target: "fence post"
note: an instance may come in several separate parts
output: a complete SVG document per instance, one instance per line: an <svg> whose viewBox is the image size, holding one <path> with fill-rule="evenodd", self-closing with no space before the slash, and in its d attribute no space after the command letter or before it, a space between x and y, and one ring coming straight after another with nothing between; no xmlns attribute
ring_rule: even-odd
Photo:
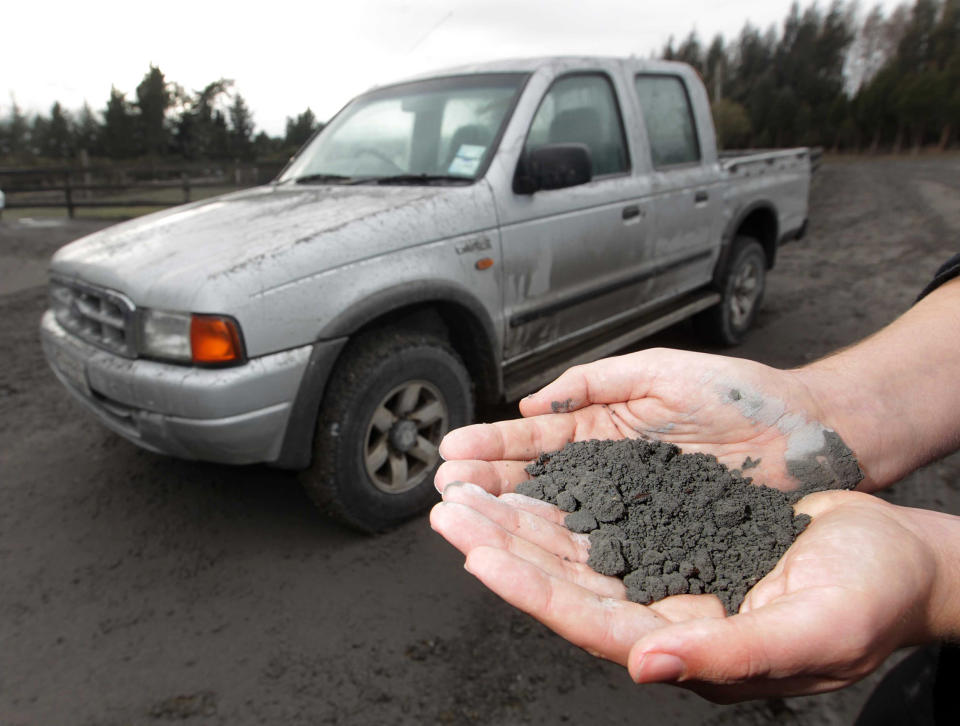
<svg viewBox="0 0 960 726"><path fill-rule="evenodd" d="M190 186L189 177L187 172L181 172L181 178L183 193L183 202L186 203L190 202Z"/></svg>
<svg viewBox="0 0 960 726"><path fill-rule="evenodd" d="M67 170L64 175L65 179L65 188L66 204L68 211L68 217L73 220L74 216L74 207L71 182L71 175L69 170Z"/></svg>

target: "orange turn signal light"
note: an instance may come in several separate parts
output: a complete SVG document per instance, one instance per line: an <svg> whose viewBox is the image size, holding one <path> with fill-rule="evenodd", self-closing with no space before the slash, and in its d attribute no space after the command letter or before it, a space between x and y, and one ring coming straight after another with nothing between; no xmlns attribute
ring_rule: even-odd
<svg viewBox="0 0 960 726"><path fill-rule="evenodd" d="M190 334L193 363L202 364L222 364L242 361L243 357L243 349L236 323L231 319L218 316L198 315L192 315Z"/></svg>

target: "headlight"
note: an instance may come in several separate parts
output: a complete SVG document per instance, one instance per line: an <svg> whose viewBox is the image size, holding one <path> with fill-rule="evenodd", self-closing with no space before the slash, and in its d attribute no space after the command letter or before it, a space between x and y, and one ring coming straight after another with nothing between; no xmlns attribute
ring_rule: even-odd
<svg viewBox="0 0 960 726"><path fill-rule="evenodd" d="M191 363L192 357L190 335L192 315L154 310L143 310L141 317L140 353L145 356Z"/></svg>
<svg viewBox="0 0 960 726"><path fill-rule="evenodd" d="M140 319L139 353L144 356L178 362L208 365L221 365L243 362L245 354L238 324L228 316L191 314L154 310L142 310Z"/></svg>

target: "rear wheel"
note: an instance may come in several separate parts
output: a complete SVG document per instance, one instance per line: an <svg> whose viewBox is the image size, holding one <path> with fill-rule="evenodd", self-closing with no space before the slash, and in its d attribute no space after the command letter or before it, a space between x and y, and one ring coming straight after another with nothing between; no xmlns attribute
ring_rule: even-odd
<svg viewBox="0 0 960 726"><path fill-rule="evenodd" d="M765 288L766 256L760 243L751 237L739 236L734 241L731 255L719 284L722 300L717 305L695 316L694 323L699 333L709 341L717 344L731 346L741 343L752 324L762 303Z"/></svg>
<svg viewBox="0 0 960 726"><path fill-rule="evenodd" d="M422 512L437 499L432 479L440 462L438 447L447 431L471 422L473 413L470 378L459 356L440 339L410 330L370 332L349 344L330 379L319 415L312 466L300 475L304 487L318 503L340 519L364 531L381 531Z"/></svg>

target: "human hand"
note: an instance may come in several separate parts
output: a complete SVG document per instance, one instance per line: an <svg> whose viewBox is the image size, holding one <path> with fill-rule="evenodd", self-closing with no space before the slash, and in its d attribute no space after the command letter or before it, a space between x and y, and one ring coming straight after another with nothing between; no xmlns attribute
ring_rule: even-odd
<svg viewBox="0 0 960 726"><path fill-rule="evenodd" d="M470 426L448 433L439 449L445 460L434 479L440 491L451 481L471 481L496 494L513 491L517 483L528 478L524 467L539 454L561 448L570 441L645 437L677 444L684 453L705 452L731 468L745 468L744 473L763 483L785 491L856 485L863 478L853 454L838 436L821 424L821 409L800 376L747 360L667 349L652 349L571 368L555 381L519 403L524 419Z"/></svg>
<svg viewBox="0 0 960 726"><path fill-rule="evenodd" d="M549 504L511 493L495 498L472 484L446 486L443 500L431 513L431 526L466 555L466 569L509 603L530 614L576 645L627 667L635 681L677 683L717 702L815 693L844 687L874 670L895 648L960 633L955 565L960 537L960 519L946 515L898 507L862 493L833 491L810 495L799 502L796 509L814 518L776 567L747 594L738 615L726 618L720 601L713 595L672 596L646 607L625 600L622 581L595 573L586 564L589 540L562 527L564 513Z"/></svg>

